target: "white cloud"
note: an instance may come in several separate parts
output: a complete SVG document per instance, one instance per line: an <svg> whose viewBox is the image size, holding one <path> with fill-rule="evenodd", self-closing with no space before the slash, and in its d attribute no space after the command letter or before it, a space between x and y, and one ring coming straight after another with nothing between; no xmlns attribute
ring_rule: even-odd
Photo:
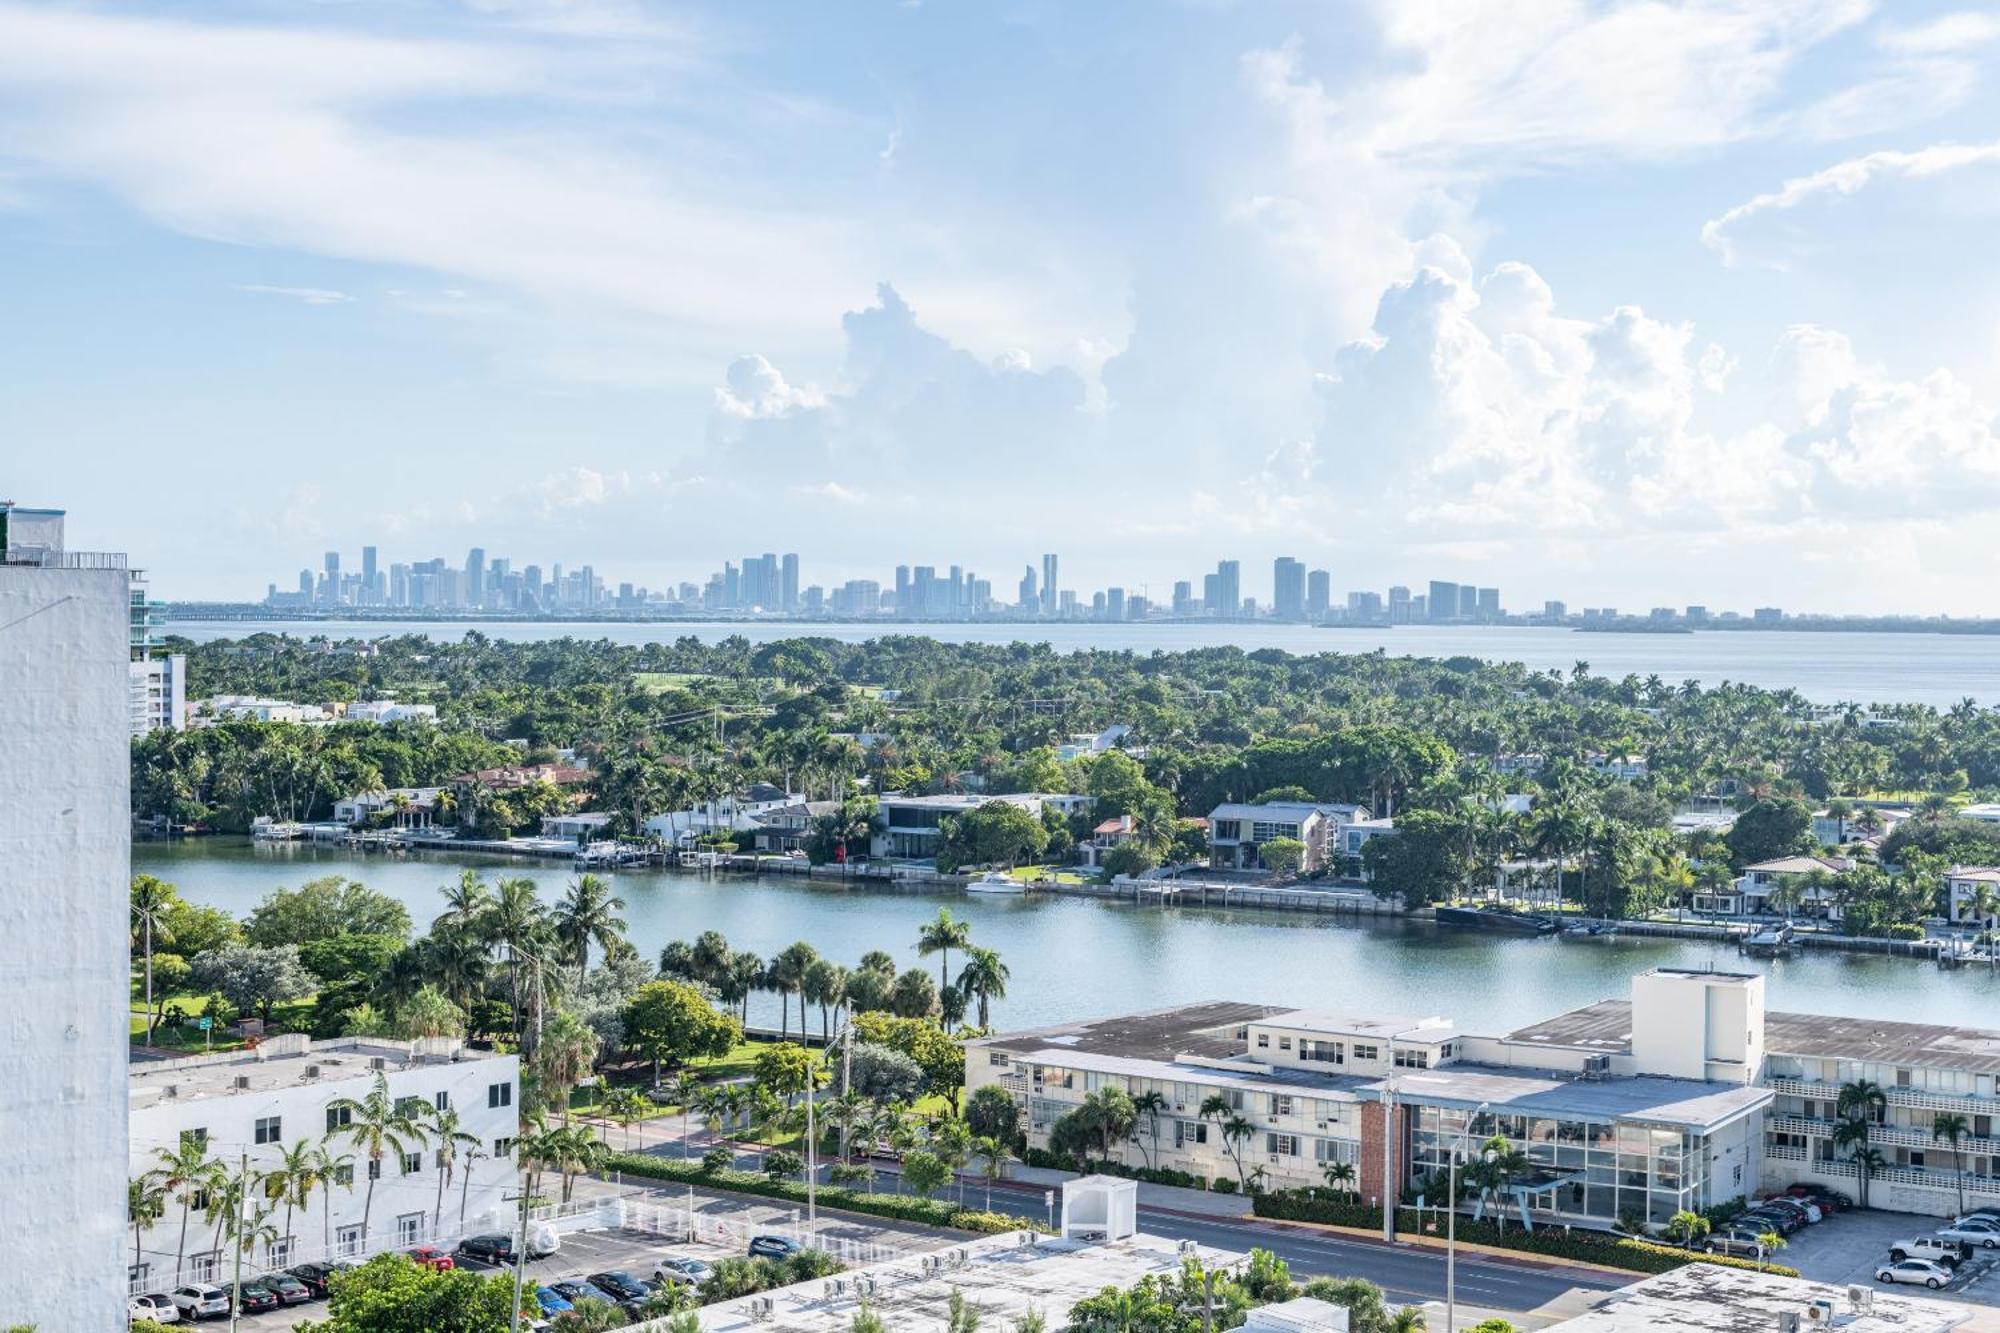
<svg viewBox="0 0 2000 1333"><path fill-rule="evenodd" d="M307 305L318 306L342 304L352 301L352 296L345 292L329 289L253 284L238 284L237 290L251 294L288 298Z"/></svg>
<svg viewBox="0 0 2000 1333"><path fill-rule="evenodd" d="M1877 35L1877 44L1886 50L1902 54L1925 56L1960 53L1991 44L2000 38L2000 16L1984 12L1962 11L1940 16L1930 22L1908 27L1889 27Z"/></svg>
<svg viewBox="0 0 2000 1333"><path fill-rule="evenodd" d="M1923 179L1970 167L2000 163L2000 141L1965 144L1939 144L1916 150L1883 150L1840 162L1816 172L1785 181L1779 189L1760 194L1703 224L1702 241L1729 263L1737 262L1740 253L1732 234L1760 215L1792 210L1808 202L1824 198L1851 196L1881 179Z"/></svg>

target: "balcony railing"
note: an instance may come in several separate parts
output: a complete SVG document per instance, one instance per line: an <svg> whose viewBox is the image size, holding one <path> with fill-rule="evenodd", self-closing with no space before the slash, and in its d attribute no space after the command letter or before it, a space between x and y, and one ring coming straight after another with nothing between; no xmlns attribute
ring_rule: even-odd
<svg viewBox="0 0 2000 1333"><path fill-rule="evenodd" d="M1892 1086L1881 1086L1888 1105L1910 1109L1988 1114L2000 1113L2000 1098L1969 1093L1950 1093ZM1794 1077L1775 1077L1767 1081L1775 1092L1829 1101L1837 1101L1843 1085Z"/></svg>
<svg viewBox="0 0 2000 1333"><path fill-rule="evenodd" d="M79 570L128 570L127 555L121 552L98 552L37 548L16 548L0 553L0 565Z"/></svg>

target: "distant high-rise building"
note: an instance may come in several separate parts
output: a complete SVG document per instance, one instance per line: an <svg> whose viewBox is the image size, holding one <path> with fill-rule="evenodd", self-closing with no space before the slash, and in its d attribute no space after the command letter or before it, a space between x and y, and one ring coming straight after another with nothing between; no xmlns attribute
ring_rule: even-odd
<svg viewBox="0 0 2000 1333"><path fill-rule="evenodd" d="M1314 570L1308 573L1305 610L1308 616L1317 619L1325 617L1331 609L1330 574L1328 570Z"/></svg>
<svg viewBox="0 0 2000 1333"><path fill-rule="evenodd" d="M1126 599L1125 590L1120 587L1110 587L1106 594L1106 618L1113 620L1123 620L1126 616Z"/></svg>
<svg viewBox="0 0 2000 1333"><path fill-rule="evenodd" d="M1477 607L1479 618L1488 621L1498 621L1502 615L1500 604L1499 592L1497 588L1485 587L1477 589Z"/></svg>
<svg viewBox="0 0 2000 1333"><path fill-rule="evenodd" d="M1543 612L1544 618L1553 621L1561 621L1567 617L1567 607L1565 602L1558 600L1545 601Z"/></svg>
<svg viewBox="0 0 2000 1333"><path fill-rule="evenodd" d="M1452 582L1433 580L1429 584L1426 602L1427 618L1432 621L1450 620L1457 616L1459 603L1459 586Z"/></svg>
<svg viewBox="0 0 2000 1333"><path fill-rule="evenodd" d="M1782 623L1784 616L1783 609L1775 607L1761 607L1753 609L1752 620L1755 625L1774 625Z"/></svg>
<svg viewBox="0 0 2000 1333"><path fill-rule="evenodd" d="M1192 615L1195 611L1191 581L1181 580L1175 582L1173 589L1172 614L1179 619Z"/></svg>
<svg viewBox="0 0 2000 1333"><path fill-rule="evenodd" d="M1212 613L1227 618L1241 615L1243 599L1241 594L1240 563L1234 560L1222 560L1217 563L1215 597L1211 605Z"/></svg>
<svg viewBox="0 0 2000 1333"><path fill-rule="evenodd" d="M1036 571L1033 565L1029 565L1024 568L1024 573L1018 586L1018 606L1024 611L1032 611L1039 608Z"/></svg>
<svg viewBox="0 0 2000 1333"><path fill-rule="evenodd" d="M469 550L464 567L464 591L466 603L475 607L484 605L486 580L486 557L483 548L474 547Z"/></svg>
<svg viewBox="0 0 2000 1333"><path fill-rule="evenodd" d="M1383 618L1384 611L1382 595L1375 591L1349 591L1346 598L1347 608L1350 619L1363 622L1376 622Z"/></svg>
<svg viewBox="0 0 2000 1333"><path fill-rule="evenodd" d="M894 592L896 613L901 616L913 615L916 609L912 602L912 588L911 567L907 565L897 565L895 572L895 583Z"/></svg>
<svg viewBox="0 0 2000 1333"><path fill-rule="evenodd" d="M1402 585L1394 585L1388 591L1388 613L1391 624L1409 624L1414 617L1411 594L1409 589Z"/></svg>
<svg viewBox="0 0 2000 1333"><path fill-rule="evenodd" d="M1042 558L1042 584L1041 595L1044 615L1054 615L1060 607L1057 554L1045 553Z"/></svg>
<svg viewBox="0 0 2000 1333"><path fill-rule="evenodd" d="M797 553L787 553L781 558L779 584L779 608L788 614L797 611L800 604L800 561Z"/></svg>
<svg viewBox="0 0 2000 1333"><path fill-rule="evenodd" d="M1278 618L1292 620L1303 618L1305 611L1306 589L1306 569L1302 562L1288 556L1281 556L1274 560L1272 614Z"/></svg>
<svg viewBox="0 0 2000 1333"><path fill-rule="evenodd" d="M1707 606L1698 605L1689 605L1685 608L1684 617L1689 624L1704 624L1708 622L1710 615Z"/></svg>
<svg viewBox="0 0 2000 1333"><path fill-rule="evenodd" d="M361 569L360 602L371 604L377 601L377 546L365 545L361 549Z"/></svg>
<svg viewBox="0 0 2000 1333"><path fill-rule="evenodd" d="M1479 603L1476 586L1461 584L1459 588L1458 614L1460 619L1473 620L1478 618Z"/></svg>
<svg viewBox="0 0 2000 1333"><path fill-rule="evenodd" d="M301 598L307 601L311 601L314 590L314 573L309 569L300 569L298 584L298 591Z"/></svg>

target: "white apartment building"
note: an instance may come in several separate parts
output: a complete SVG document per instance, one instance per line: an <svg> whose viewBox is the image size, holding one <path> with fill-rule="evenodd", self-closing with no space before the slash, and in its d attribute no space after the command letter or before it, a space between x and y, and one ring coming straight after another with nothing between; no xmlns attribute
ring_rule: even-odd
<svg viewBox="0 0 2000 1333"><path fill-rule="evenodd" d="M1209 813L1210 866L1215 869L1255 870L1264 867L1260 851L1262 844L1283 838L1303 842L1307 849L1301 869L1310 871L1323 867L1339 850L1335 843L1338 829L1366 815L1362 807L1350 804L1323 802L1268 802L1260 803L1223 803Z"/></svg>
<svg viewBox="0 0 2000 1333"><path fill-rule="evenodd" d="M1761 1061L1762 977L1661 971L1635 978L1629 1048L1613 1053L1560 1045L1529 1035L1474 1037L1442 1017L1357 1017L1240 1003L1213 1003L974 1040L967 1047L967 1087L999 1086L1016 1098L1031 1145L1045 1146L1054 1123L1099 1087L1120 1086L1136 1099L1158 1092L1162 1108L1122 1151L1126 1165L1164 1167L1211 1179L1261 1176L1271 1188L1323 1184L1329 1167L1352 1168L1352 1189L1379 1201L1387 1179L1397 1192L1443 1166L1453 1143L1504 1133L1526 1153L1534 1168L1493 1203L1526 1220L1602 1227L1631 1212L1661 1223L1681 1209L1701 1208L1750 1193L1763 1176L1764 1116L1774 1094L1753 1081ZM1239 1116L1249 1137L1225 1137L1223 1124ZM1228 1115L1203 1113L1219 1097ZM1711 1017L1690 1025L1689 1012Z"/></svg>
<svg viewBox="0 0 2000 1333"><path fill-rule="evenodd" d="M398 703L394 698L369 701L358 701L347 705L343 714L344 720L385 724L403 721L417 721L435 724L439 715L435 705Z"/></svg>
<svg viewBox="0 0 2000 1333"><path fill-rule="evenodd" d="M248 720L266 722L306 723L324 721L327 715L323 706L303 704L292 701L241 695L221 695L198 701L194 710L194 721L197 726L214 725L221 722Z"/></svg>
<svg viewBox="0 0 2000 1333"><path fill-rule="evenodd" d="M126 1140L125 1060L128 1041L129 782L131 721L130 584L124 556L64 549L62 511L0 504L0 691L0 859L9 869L9 886L0 892L0 931L13 945L0 972L0 1010L9 1025L0 1053L0 1229L7 1238L6 1282L0 1284L0 1326L44 1321L57 1310L65 1327L111 1330L125 1325L123 1147Z"/></svg>
<svg viewBox="0 0 2000 1333"><path fill-rule="evenodd" d="M999 1086L1015 1098L1031 1145L1045 1146L1054 1123L1100 1087L1161 1096L1162 1108L1121 1151L1126 1165L1166 1167L1215 1180L1261 1171L1271 1188L1323 1183L1328 1165L1353 1166L1353 1189L1379 1200L1386 1177L1402 1188L1441 1166L1460 1135L1506 1134L1536 1167L1512 1192L1508 1210L1540 1222L1601 1226L1634 1211L1659 1224L1675 1212L1804 1181L1860 1196L1859 1167L1833 1139L1841 1087L1866 1080L1882 1088L1886 1106L1870 1114L1870 1145L1885 1157L1866 1191L1876 1207L1945 1217L1960 1207L2000 1204L2000 1031L1765 1011L1762 976L1659 969L1634 977L1630 999L1604 1000L1495 1038L1464 1033L1446 1018L1359 1018L1243 1003L1211 1003L978 1039L967 1044L967 1087ZM1217 1096L1252 1129L1248 1139L1224 1140L1222 1117L1202 1111ZM1933 1132L1939 1113L1966 1117L1957 1149Z"/></svg>
<svg viewBox="0 0 2000 1333"><path fill-rule="evenodd" d="M129 665L131 736L142 737L156 730L186 730L187 722L185 686L187 671L185 655L157 653L154 636L154 604L149 599L145 573L132 569L129 573L130 660Z"/></svg>
<svg viewBox="0 0 2000 1333"><path fill-rule="evenodd" d="M172 1152L190 1136L233 1173L246 1159L251 1173L266 1172L299 1143L319 1144L353 1161L291 1214L253 1190L248 1207L270 1227L244 1256L245 1271L263 1271L325 1256L350 1257L427 1242L450 1245L461 1235L491 1228L513 1214L504 1200L516 1180L511 1148L519 1132L519 1057L475 1052L454 1039L393 1040L352 1038L315 1042L302 1034L270 1038L256 1049L134 1065L131 1071L128 1170L134 1179L157 1169L161 1151ZM435 1145L410 1144L406 1152L379 1165L371 1211L366 1204L371 1165L366 1153L339 1132L351 1117L336 1104L367 1097L378 1074L386 1079L391 1096L417 1114L450 1108L479 1145L462 1145L450 1180L445 1180ZM186 1281L222 1281L234 1265L233 1241L215 1219L205 1219L197 1198L182 1251L180 1200L170 1197L164 1216L134 1243L128 1228L123 1236L122 1256L133 1290L165 1290Z"/></svg>

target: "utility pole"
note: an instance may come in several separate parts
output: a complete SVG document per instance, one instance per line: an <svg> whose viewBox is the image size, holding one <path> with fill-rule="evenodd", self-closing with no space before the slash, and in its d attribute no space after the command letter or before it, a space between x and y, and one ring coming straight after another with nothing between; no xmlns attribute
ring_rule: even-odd
<svg viewBox="0 0 2000 1333"><path fill-rule="evenodd" d="M238 1331L241 1311L242 1260L244 1226L245 1222L244 1211L247 1201L249 1182L247 1167L247 1150L240 1150L238 1187L235 1211L235 1238L234 1275L230 1297L230 1333Z"/></svg>
<svg viewBox="0 0 2000 1333"><path fill-rule="evenodd" d="M519 1333L521 1309L524 1292L524 1273L528 1210L528 1195L525 1190L515 1196L519 1211L517 1234L514 1250L514 1276L512 1310L510 1318L510 1333Z"/></svg>
<svg viewBox="0 0 2000 1333"><path fill-rule="evenodd" d="M1385 1242L1393 1242L1395 1238L1395 1203L1400 1191L1395 1169L1395 1104L1392 1090L1394 1073L1383 1083L1381 1095L1383 1115L1382 1210L1382 1237ZM1392 1036L1387 1045L1392 1071L1394 1067L1394 1041Z"/></svg>
<svg viewBox="0 0 2000 1333"><path fill-rule="evenodd" d="M806 1086L807 1185L808 1203L806 1233L808 1247L816 1247L817 1142L815 1112L815 1088L818 1070L812 1064L808 1047L808 1058Z"/></svg>

